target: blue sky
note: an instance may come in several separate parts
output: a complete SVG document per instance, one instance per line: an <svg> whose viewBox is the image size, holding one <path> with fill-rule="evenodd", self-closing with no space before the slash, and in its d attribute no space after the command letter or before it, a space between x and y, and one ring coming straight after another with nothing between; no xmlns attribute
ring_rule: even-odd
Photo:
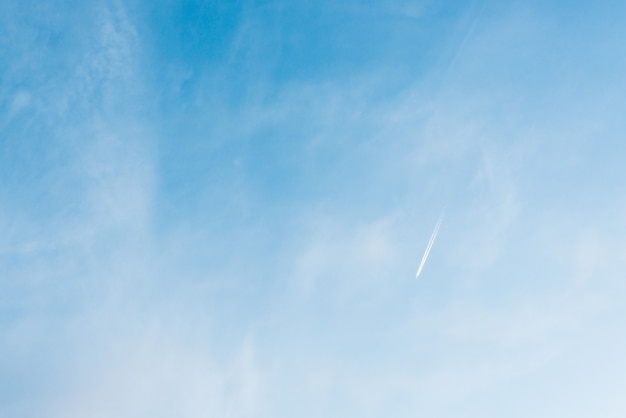
<svg viewBox="0 0 626 418"><path fill-rule="evenodd" d="M6 1L0 2L0 306L0 417L489 417L624 417L625 352L626 194L626 128L622 110L626 103L625 5L608 1L289 1ZM446 216L421 276L414 277L435 223L443 212Z"/></svg>

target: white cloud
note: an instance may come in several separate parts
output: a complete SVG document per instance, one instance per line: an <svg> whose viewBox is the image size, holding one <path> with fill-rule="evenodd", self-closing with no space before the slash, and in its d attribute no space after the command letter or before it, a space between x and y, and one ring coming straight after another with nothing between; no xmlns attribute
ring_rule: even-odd
<svg viewBox="0 0 626 418"><path fill-rule="evenodd" d="M255 362L254 346L248 339L236 354L225 363L218 364L212 351L207 345L196 345L189 341L180 341L176 333L160 331L146 333L137 328L138 335L110 335L105 338L99 336L96 340L102 347L86 346L90 353L78 353L78 361L66 363L65 366L75 368L65 375L74 377L60 383L60 387L49 388L56 395L51 404L43 403L37 407L40 413L56 417L169 417L176 416L206 418L239 418L259 416L259 395L261 374ZM102 353L94 357L94 353Z"/></svg>
<svg viewBox="0 0 626 418"><path fill-rule="evenodd" d="M393 218L385 218L366 224L355 224L351 222L340 222L331 218L320 218L308 223L305 234L305 238L302 242L303 250L295 256L292 280L299 292L306 294L316 293L316 290L332 288L341 292L354 287L368 286L374 283L389 282L390 276L384 272L392 268L392 264L397 258L397 253L394 234L395 227Z"/></svg>

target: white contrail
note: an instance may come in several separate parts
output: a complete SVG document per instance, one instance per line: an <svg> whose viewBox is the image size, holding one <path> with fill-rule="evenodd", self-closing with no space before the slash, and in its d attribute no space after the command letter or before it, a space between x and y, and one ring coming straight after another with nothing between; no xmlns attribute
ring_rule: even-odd
<svg viewBox="0 0 626 418"><path fill-rule="evenodd" d="M428 243L425 251L416 274L416 279L418 278L421 272L428 257L430 251L433 245L439 230L441 224L443 219L443 215L441 215L436 225Z"/></svg>

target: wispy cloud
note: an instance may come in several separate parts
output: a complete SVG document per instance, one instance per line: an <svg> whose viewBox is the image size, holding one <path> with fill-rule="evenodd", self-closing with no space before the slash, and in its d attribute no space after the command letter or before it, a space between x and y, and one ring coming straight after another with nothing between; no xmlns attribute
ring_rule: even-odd
<svg viewBox="0 0 626 418"><path fill-rule="evenodd" d="M600 404L619 409L624 403L607 388L623 386L622 353L624 243L623 140L621 68L622 8L570 6L561 14L557 5L497 5L486 2L346 4L132 3L96 1L66 11L59 4L3 2L0 104L0 332L0 413L9 416L276 416L524 416L565 409L573 417ZM438 237L443 218L436 223L416 274L420 276L428 259L432 280L412 281L416 255L431 229L423 220L435 218L446 203L446 234ZM436 239L447 251L432 251Z"/></svg>

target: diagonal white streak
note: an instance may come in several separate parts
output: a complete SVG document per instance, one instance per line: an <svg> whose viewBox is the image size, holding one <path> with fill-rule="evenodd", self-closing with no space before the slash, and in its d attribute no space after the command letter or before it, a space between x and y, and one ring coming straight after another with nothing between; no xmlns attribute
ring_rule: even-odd
<svg viewBox="0 0 626 418"><path fill-rule="evenodd" d="M433 245L436 238L443 219L443 214L439 219L436 225L428 243L425 251L419 266L416 275L416 279L418 278L421 272L428 257L430 251Z"/></svg>

